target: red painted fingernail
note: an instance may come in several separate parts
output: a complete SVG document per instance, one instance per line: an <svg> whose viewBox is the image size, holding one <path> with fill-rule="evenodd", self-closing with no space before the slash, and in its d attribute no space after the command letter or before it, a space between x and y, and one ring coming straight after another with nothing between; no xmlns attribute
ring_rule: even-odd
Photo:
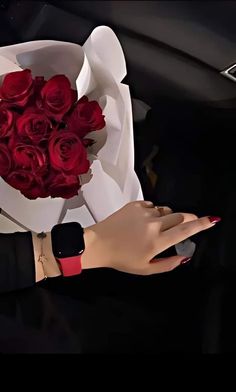
<svg viewBox="0 0 236 392"><path fill-rule="evenodd" d="M211 223L214 224L219 223L217 222L221 221L221 218L217 216L209 216L208 218Z"/></svg>
<svg viewBox="0 0 236 392"><path fill-rule="evenodd" d="M184 264L185 264L191 260L191 257L187 257L185 258L181 261L181 265Z"/></svg>

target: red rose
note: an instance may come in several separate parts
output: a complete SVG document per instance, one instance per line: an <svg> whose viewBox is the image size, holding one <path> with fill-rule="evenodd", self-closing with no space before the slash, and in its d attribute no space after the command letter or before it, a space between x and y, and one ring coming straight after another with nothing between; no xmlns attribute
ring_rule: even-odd
<svg viewBox="0 0 236 392"><path fill-rule="evenodd" d="M4 176L7 175L11 167L11 158L10 153L8 149L5 144L0 143L0 176Z"/></svg>
<svg viewBox="0 0 236 392"><path fill-rule="evenodd" d="M37 104L38 104L39 108L44 110L47 116L59 122L63 117L70 109L76 101L77 97L77 93L73 90L71 88L70 82L68 78L64 75L56 75L49 80L44 86L41 91L41 100L39 100Z"/></svg>
<svg viewBox="0 0 236 392"><path fill-rule="evenodd" d="M0 107L1 109L5 109L12 110L12 105L5 101L1 100L0 103Z"/></svg>
<svg viewBox="0 0 236 392"><path fill-rule="evenodd" d="M5 101L16 106L24 107L27 103L30 97L33 92L33 81L30 69L25 69L27 70L12 72L6 75L3 81L2 85L0 89L0 98Z"/></svg>
<svg viewBox="0 0 236 392"><path fill-rule="evenodd" d="M37 146L33 146L21 143L22 144L16 144L14 148L13 149L12 153L15 164L23 170L31 170L33 174L35 174L38 176L44 175L47 169L47 158L43 150Z"/></svg>
<svg viewBox="0 0 236 392"><path fill-rule="evenodd" d="M45 198L49 196L49 195L45 190L39 183L35 182L34 181L31 185L30 189L23 191L20 192L27 198L31 200L34 200L38 198Z"/></svg>
<svg viewBox="0 0 236 392"><path fill-rule="evenodd" d="M40 103L41 97L41 91L44 86L46 83L46 82L43 76L36 76L34 79L34 88L33 93L30 97L27 103L27 111L33 108L35 112L35 104L36 106L39 100Z"/></svg>
<svg viewBox="0 0 236 392"><path fill-rule="evenodd" d="M72 174L77 175L85 173L88 171L90 164L87 158L87 153L85 148L81 142L78 136L71 132L67 131L60 131L54 133L49 142L49 153L52 167L67 174Z"/></svg>
<svg viewBox="0 0 236 392"><path fill-rule="evenodd" d="M31 110L26 110L24 114L18 118L16 125L17 125L17 131L19 136L23 139L30 139L33 143L37 144L47 139L50 134L52 130L52 125L49 119L44 115L46 114L39 112L35 112L33 108L31 113Z"/></svg>
<svg viewBox="0 0 236 392"><path fill-rule="evenodd" d="M35 94L40 95L42 89L46 83L46 82L43 76L36 76L34 80Z"/></svg>
<svg viewBox="0 0 236 392"><path fill-rule="evenodd" d="M78 134L81 139L89 132L102 129L105 125L104 115L102 114L102 110L99 105L97 101L88 101L88 97L84 96L77 103L75 108L69 118L67 122L69 129Z"/></svg>
<svg viewBox="0 0 236 392"><path fill-rule="evenodd" d="M84 146L85 147L89 147L93 145L94 143L95 145L95 141L93 139L87 138L83 138L81 141Z"/></svg>
<svg viewBox="0 0 236 392"><path fill-rule="evenodd" d="M10 136L10 135L12 132L14 124L14 113L10 110L3 107L0 107L0 139L3 138Z"/></svg>
<svg viewBox="0 0 236 392"><path fill-rule="evenodd" d="M48 188L48 191L51 197L55 198L56 197L62 197L60 198L68 199L72 197L77 195L80 188L80 183L78 177L73 175L65 175L62 173L57 173L57 174L53 176L50 180L50 184Z"/></svg>
<svg viewBox="0 0 236 392"><path fill-rule="evenodd" d="M31 172L22 170L18 170L20 171L14 171L12 172L6 177L4 179L9 185L16 189L21 191L22 194L26 197L30 199L35 199L39 197L44 197L48 196L43 188L43 187L41 183L36 181L34 176Z"/></svg>

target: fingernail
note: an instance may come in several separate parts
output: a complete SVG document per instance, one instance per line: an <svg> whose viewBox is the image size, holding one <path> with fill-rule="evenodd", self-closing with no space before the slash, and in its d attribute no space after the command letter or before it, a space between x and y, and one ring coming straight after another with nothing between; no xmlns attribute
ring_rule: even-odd
<svg viewBox="0 0 236 392"><path fill-rule="evenodd" d="M221 221L221 218L217 216L209 216L208 218L211 223L214 224L219 223L217 222Z"/></svg>
<svg viewBox="0 0 236 392"><path fill-rule="evenodd" d="M191 260L191 257L187 257L185 258L181 261L181 265L184 264L185 264Z"/></svg>

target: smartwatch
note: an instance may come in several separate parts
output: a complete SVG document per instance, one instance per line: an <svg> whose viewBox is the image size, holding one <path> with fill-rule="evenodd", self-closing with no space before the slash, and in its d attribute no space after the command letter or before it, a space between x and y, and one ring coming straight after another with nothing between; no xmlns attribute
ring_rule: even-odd
<svg viewBox="0 0 236 392"><path fill-rule="evenodd" d="M70 223L58 224L53 227L51 231L52 249L54 256L58 263L61 271L62 275L66 277L80 274L82 270L81 263L81 256L85 249L84 236L84 231L80 224L76 222L72 222Z"/></svg>

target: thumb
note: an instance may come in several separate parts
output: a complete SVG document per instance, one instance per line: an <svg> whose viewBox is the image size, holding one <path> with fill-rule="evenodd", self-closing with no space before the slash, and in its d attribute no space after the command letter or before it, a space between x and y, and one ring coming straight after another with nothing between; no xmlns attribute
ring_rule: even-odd
<svg viewBox="0 0 236 392"><path fill-rule="evenodd" d="M151 260L149 264L149 275L154 274L166 272L171 271L180 265L183 264L187 263L192 258L177 255L177 256L168 257L164 258L156 258Z"/></svg>

